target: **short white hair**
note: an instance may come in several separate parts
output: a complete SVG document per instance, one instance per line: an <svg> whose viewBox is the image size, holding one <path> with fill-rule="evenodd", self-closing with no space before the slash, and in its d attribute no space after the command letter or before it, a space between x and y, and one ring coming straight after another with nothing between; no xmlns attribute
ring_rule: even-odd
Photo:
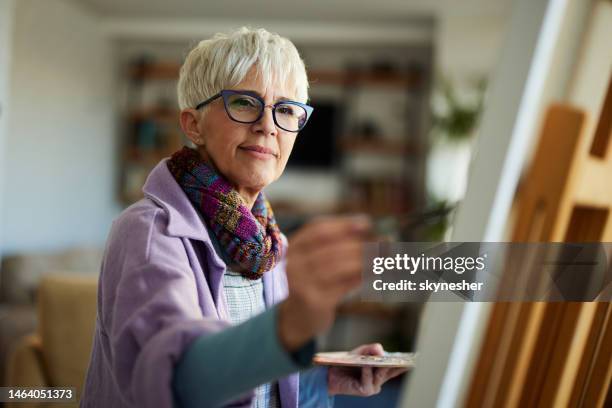
<svg viewBox="0 0 612 408"><path fill-rule="evenodd" d="M275 33L271 33L262 28L256 29L242 27L228 34L218 33L211 38L202 41L189 52L181 68L177 87L178 101L180 109L192 108L224 89L238 85L245 77L252 66L256 65L256 71L265 87L275 84L284 84L288 91L293 91L297 102L307 103L308 97L308 82L305 65L293 43L289 40Z"/></svg>

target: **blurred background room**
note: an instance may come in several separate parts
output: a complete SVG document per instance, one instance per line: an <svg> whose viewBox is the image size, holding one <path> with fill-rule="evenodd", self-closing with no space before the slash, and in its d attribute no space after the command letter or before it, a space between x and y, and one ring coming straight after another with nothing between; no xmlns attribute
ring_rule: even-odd
<svg viewBox="0 0 612 408"><path fill-rule="evenodd" d="M151 168L186 142L178 123L176 84L183 57L200 40L244 25L267 28L293 40L306 64L310 81L310 101L316 112L300 134L284 175L266 190L282 230L287 234L317 214L363 212L376 217L396 216L409 221L397 238L406 241L442 241L451 238L455 210L464 197L482 111L487 109L487 89L505 43L513 4L512 0L379 0L312 0L303 2L234 0L230 2L191 0L0 0L0 384L5 385L69 385L80 387L89 356L96 309L95 282L111 221L125 208L142 197L141 188ZM391 351L414 351L422 304L364 304L356 298L341 306L335 326L320 342L324 350L346 350L364 342L379 341ZM595 1L583 1L566 24L575 28L562 59L569 68ZM565 95L555 85L549 99ZM557 80L559 84L568 81L569 74Z"/></svg>

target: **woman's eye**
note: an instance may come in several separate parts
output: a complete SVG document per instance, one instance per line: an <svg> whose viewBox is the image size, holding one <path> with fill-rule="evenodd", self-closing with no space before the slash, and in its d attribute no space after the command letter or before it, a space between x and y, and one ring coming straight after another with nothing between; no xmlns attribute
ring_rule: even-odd
<svg viewBox="0 0 612 408"><path fill-rule="evenodd" d="M236 98L238 99L234 99L231 103L233 106L245 108L255 107L256 105L254 101L248 98Z"/></svg>
<svg viewBox="0 0 612 408"><path fill-rule="evenodd" d="M290 106L286 105L282 105L277 108L278 113L285 115L288 115L293 116L294 114L294 109Z"/></svg>

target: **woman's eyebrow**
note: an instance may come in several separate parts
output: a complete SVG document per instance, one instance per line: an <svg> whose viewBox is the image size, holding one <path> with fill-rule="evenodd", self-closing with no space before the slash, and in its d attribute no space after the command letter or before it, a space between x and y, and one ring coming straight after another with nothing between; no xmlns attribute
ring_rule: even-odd
<svg viewBox="0 0 612 408"><path fill-rule="evenodd" d="M248 94L253 94L258 96L263 99L265 99L263 97L258 91L250 89L239 89L238 92L244 92ZM282 101L293 101L293 99L282 96L276 99L277 102Z"/></svg>

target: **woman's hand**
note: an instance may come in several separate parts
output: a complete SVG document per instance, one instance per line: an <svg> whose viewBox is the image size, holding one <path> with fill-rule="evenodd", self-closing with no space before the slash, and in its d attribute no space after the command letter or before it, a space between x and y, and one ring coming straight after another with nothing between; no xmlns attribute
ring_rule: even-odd
<svg viewBox="0 0 612 408"><path fill-rule="evenodd" d="M407 368L380 368L364 367L360 368L350 367L335 367L333 366L328 369L328 393L331 395L340 394L366 397L377 394L381 391L381 387L386 381L407 371ZM377 343L360 346L350 352L361 355L383 355L384 351L382 345Z"/></svg>
<svg viewBox="0 0 612 408"><path fill-rule="evenodd" d="M370 220L364 216L345 216L341 217L321 217L307 224L291 236L287 257L287 274L289 290L288 298L280 305L278 328L280 341L289 352L297 350L312 338L330 327L334 320L336 307L346 294L360 285L362 268L364 244L370 233Z"/></svg>

